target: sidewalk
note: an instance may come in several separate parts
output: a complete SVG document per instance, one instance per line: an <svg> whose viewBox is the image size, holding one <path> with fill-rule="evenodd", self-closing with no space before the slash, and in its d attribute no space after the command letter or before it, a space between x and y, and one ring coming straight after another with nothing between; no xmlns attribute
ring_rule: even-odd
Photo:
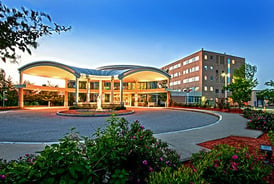
<svg viewBox="0 0 274 184"><path fill-rule="evenodd" d="M262 133L261 131L251 130L246 129L247 120L238 114L230 113L212 112L221 116L221 120L213 125L197 128L190 130L180 131L158 134L153 134L157 137L170 144L172 148L176 150L180 155L182 160L187 160L191 157L192 153L195 153L204 148L197 145L196 144L212 140L223 138L231 135L251 137L255 138L261 135ZM39 151L43 150L46 144L20 144L2 143L0 146L0 158L8 160L13 160L18 158L26 154L26 153L30 154ZM181 109L174 109L177 110L183 110ZM211 111L204 111L207 112Z"/></svg>

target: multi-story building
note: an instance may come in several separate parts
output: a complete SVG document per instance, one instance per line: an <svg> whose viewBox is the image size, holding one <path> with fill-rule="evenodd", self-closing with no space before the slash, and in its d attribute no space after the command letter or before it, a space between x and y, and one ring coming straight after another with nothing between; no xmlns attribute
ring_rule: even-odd
<svg viewBox="0 0 274 184"><path fill-rule="evenodd" d="M172 100L176 102L183 103L206 103L213 104L221 101L219 100L224 100L227 95L229 96L229 92L225 91L224 86L227 85L233 81L233 74L235 70L245 63L245 58L229 55L225 53L219 53L208 51L201 49L201 50L183 58L167 65L160 69L167 71L171 76L170 84L169 87Z"/></svg>

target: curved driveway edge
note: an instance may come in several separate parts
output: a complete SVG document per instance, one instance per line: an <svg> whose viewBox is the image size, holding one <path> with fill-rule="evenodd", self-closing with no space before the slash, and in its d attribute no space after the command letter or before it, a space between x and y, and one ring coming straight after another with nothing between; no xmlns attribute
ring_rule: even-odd
<svg viewBox="0 0 274 184"><path fill-rule="evenodd" d="M184 130L173 131L161 133L158 133L154 134L155 136L166 135L178 133L182 133L183 132L196 130L208 127L213 126L219 123L222 119L222 115L219 114L213 111L201 110L198 109L196 110L184 108L169 108L167 109L182 111L187 111L203 113L215 116L219 118L216 122L211 124L198 127L186 129Z"/></svg>
<svg viewBox="0 0 274 184"><path fill-rule="evenodd" d="M229 113L218 112L218 114L222 116L222 120L219 122L212 125L202 127L193 129L188 131L180 131L167 134L155 134L155 137L160 139L168 143L172 149L175 149L180 155L182 161L189 160L192 154L196 153L205 148L199 146L196 144L212 140L219 139L233 135L237 136L241 136L250 137L256 138L262 134L262 131L246 129L247 125L247 120L239 114ZM199 110L199 112L212 113L216 112L209 111ZM185 108L181 110L186 110ZM180 109L182 108L177 108Z"/></svg>

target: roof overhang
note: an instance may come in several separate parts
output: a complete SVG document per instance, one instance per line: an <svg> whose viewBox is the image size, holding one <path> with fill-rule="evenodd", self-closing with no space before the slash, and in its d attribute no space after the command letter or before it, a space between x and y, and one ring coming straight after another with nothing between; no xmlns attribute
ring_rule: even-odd
<svg viewBox="0 0 274 184"><path fill-rule="evenodd" d="M132 69L123 73L118 76L119 79L124 79L136 81L159 81L166 80L170 79L170 75L162 70L156 68L150 67L141 67L133 69Z"/></svg>
<svg viewBox="0 0 274 184"><path fill-rule="evenodd" d="M75 71L74 69L69 66L60 63L49 61L40 61L36 62L30 63L19 68L18 70L23 73L26 74L37 76L53 78L64 79L75 79L75 77L80 77L80 74Z"/></svg>

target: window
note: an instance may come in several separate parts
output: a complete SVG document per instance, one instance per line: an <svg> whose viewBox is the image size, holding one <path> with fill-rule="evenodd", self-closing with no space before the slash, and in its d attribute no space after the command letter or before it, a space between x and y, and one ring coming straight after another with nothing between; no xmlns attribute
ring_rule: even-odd
<svg viewBox="0 0 274 184"><path fill-rule="evenodd" d="M105 94L104 99L105 102L110 102L110 94Z"/></svg>
<svg viewBox="0 0 274 184"><path fill-rule="evenodd" d="M204 80L207 80L207 75L205 75L204 78Z"/></svg>
<svg viewBox="0 0 274 184"><path fill-rule="evenodd" d="M204 86L204 91L207 91L207 86Z"/></svg>
<svg viewBox="0 0 274 184"><path fill-rule="evenodd" d="M110 90L111 86L111 83L109 82L104 82L104 89L106 90Z"/></svg>
<svg viewBox="0 0 274 184"><path fill-rule="evenodd" d="M79 81L79 89L86 89L86 84L88 83L85 81Z"/></svg>
<svg viewBox="0 0 274 184"><path fill-rule="evenodd" d="M204 55L204 59L207 60L208 58L208 56L206 55Z"/></svg>
<svg viewBox="0 0 274 184"><path fill-rule="evenodd" d="M235 60L233 58L232 60L232 64L235 64Z"/></svg>
<svg viewBox="0 0 274 184"><path fill-rule="evenodd" d="M210 69L213 70L213 66L210 66Z"/></svg>
<svg viewBox="0 0 274 184"><path fill-rule="evenodd" d="M213 81L213 76L210 76L210 80Z"/></svg>
<svg viewBox="0 0 274 184"><path fill-rule="evenodd" d="M213 58L212 54L210 57L211 61Z"/></svg>
<svg viewBox="0 0 274 184"><path fill-rule="evenodd" d="M207 70L207 66L205 64L204 69Z"/></svg>
<svg viewBox="0 0 274 184"><path fill-rule="evenodd" d="M199 56L195 56L197 57L194 57L190 59L183 62L183 65L186 65L199 60Z"/></svg>
<svg viewBox="0 0 274 184"><path fill-rule="evenodd" d="M211 85L210 90L211 91L213 91L213 87Z"/></svg>
<svg viewBox="0 0 274 184"><path fill-rule="evenodd" d="M176 73L175 72L174 77L177 77L178 75L178 73Z"/></svg>
<svg viewBox="0 0 274 184"><path fill-rule="evenodd" d="M90 89L99 89L99 82L90 82Z"/></svg>
<svg viewBox="0 0 274 184"><path fill-rule="evenodd" d="M215 89L215 93L219 93L219 89Z"/></svg>

